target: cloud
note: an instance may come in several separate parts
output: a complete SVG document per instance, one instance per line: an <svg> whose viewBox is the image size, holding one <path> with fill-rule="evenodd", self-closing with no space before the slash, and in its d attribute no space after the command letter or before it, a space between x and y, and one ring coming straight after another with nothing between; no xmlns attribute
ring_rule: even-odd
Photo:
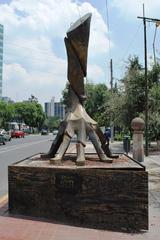
<svg viewBox="0 0 160 240"><path fill-rule="evenodd" d="M16 101L28 99L31 94L35 95L40 101L42 103L51 99L52 96L56 96L56 100L61 98L61 93L65 86L66 80L67 82L66 76L66 72L64 71L64 67L62 63L58 66L53 68L48 71L41 72L39 75L36 71L31 71L27 72L25 68L22 65L15 63L11 64L4 64L4 71L5 79L7 82L4 87L4 92L6 93ZM88 64L88 72L87 79L95 83L101 82L104 77L104 73L101 67L93 64Z"/></svg>
<svg viewBox="0 0 160 240"><path fill-rule="evenodd" d="M87 79L92 82L95 83L102 82L102 79L104 79L104 73L101 67L97 65L93 64L92 65L88 65L88 70Z"/></svg>
<svg viewBox="0 0 160 240"><path fill-rule="evenodd" d="M79 4L71 0L26 0L13 0L7 4L0 4L0 23L4 25L4 72L3 76L4 80L3 84L4 88L4 94L18 100L26 98L35 93L41 102L47 101L54 95L58 101L65 84L67 76L67 66L66 53L63 40L70 25L81 16L88 12L92 12L92 17L90 38L89 47L89 54L90 58L94 58L95 63L94 66L89 63L89 67L88 73L93 80L99 79L104 76L103 70L96 59L107 54L109 44L108 43L108 29L102 17L96 8L95 8L88 2L79 3ZM110 46L113 46L112 41Z"/></svg>
<svg viewBox="0 0 160 240"><path fill-rule="evenodd" d="M138 16L142 16L143 14L143 2L145 6L145 15L149 17L159 17L160 1L158 0L136 0L132 1L126 0L112 0L112 4L111 2L112 7L113 7L118 9L121 16L128 19L134 18Z"/></svg>
<svg viewBox="0 0 160 240"><path fill-rule="evenodd" d="M47 71L40 74L39 74L35 71L33 71L27 72L25 68L19 64L6 64L8 65L4 65L4 70L5 78L7 82L4 87L4 92L6 93L15 100L18 101L28 99L28 97L32 94L36 96L40 101L42 103L49 100L53 95L56 96L56 99L61 97L61 91L63 90L64 86L65 73L60 68L58 70L53 68L52 71L48 72Z"/></svg>

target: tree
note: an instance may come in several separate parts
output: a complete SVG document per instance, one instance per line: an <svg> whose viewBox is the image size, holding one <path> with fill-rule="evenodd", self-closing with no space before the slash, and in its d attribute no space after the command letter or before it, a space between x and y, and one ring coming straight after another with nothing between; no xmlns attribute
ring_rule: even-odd
<svg viewBox="0 0 160 240"><path fill-rule="evenodd" d="M34 102L34 104L36 108L36 114L37 112L36 121L36 128L37 126L40 130L42 126L45 119L45 112L44 114L43 109L41 105L42 104L40 104L36 102Z"/></svg>
<svg viewBox="0 0 160 240"><path fill-rule="evenodd" d="M12 103L5 103L4 101L0 101L0 127L7 128L8 126L7 122L13 121L13 120L18 122L19 123L23 123L23 122L31 127L37 127L40 129L45 119L45 115L43 111L42 106L36 101L38 100L33 100L31 101L22 102Z"/></svg>
<svg viewBox="0 0 160 240"><path fill-rule="evenodd" d="M12 118L13 120L14 114L14 104L10 103L5 103L4 101L0 101L0 127L7 128L8 126L7 127L7 122L9 122Z"/></svg>
<svg viewBox="0 0 160 240"><path fill-rule="evenodd" d="M137 56L129 57L129 58L126 64L126 71L123 78L121 79L118 87L116 86L112 91L107 88L104 84L95 84L89 83L85 85L87 99L85 103L85 108L89 115L101 125L106 126L110 126L111 121L114 121L114 125L121 128L125 131L131 131L131 122L133 118L144 115L145 107L146 103L145 96L145 81L144 70L141 65ZM149 131L154 135L154 139L156 139L159 133L159 121L160 91L159 87L160 83L160 65L157 64L152 66L148 72L148 80L149 102ZM66 103L68 97L67 88L66 88L63 95Z"/></svg>
<svg viewBox="0 0 160 240"><path fill-rule="evenodd" d="M85 89L87 97L87 99L85 103L85 108L88 114L96 121L97 121L100 126L104 125L102 126L108 125L106 122L107 118L108 117L103 114L105 111L105 103L109 101L110 95L109 91L106 85L104 84L97 84L89 83L85 85Z"/></svg>
<svg viewBox="0 0 160 240"><path fill-rule="evenodd" d="M58 129L61 121L61 119L57 117L50 117L46 118L43 124L43 128L45 129L49 129L51 132L56 129Z"/></svg>
<svg viewBox="0 0 160 240"><path fill-rule="evenodd" d="M133 56L135 57L129 57L126 68L125 76L124 77L121 81L124 86L124 100L123 107L124 105L123 117L124 125L126 128L131 130L131 127L130 127L132 119L138 116L139 116L140 113L144 111L145 107L145 83L144 72L137 56Z"/></svg>
<svg viewBox="0 0 160 240"><path fill-rule="evenodd" d="M127 67L126 68L127 70L123 79L122 80L122 84L124 84L124 110L121 112L126 113L121 117L124 118L124 126L130 128L130 124L132 119L137 116L142 116L144 117L145 106L146 102L145 95L145 81L144 72L139 62L138 57L132 57L134 58L129 58ZM159 132L160 130L159 123L160 115L159 117L160 111L159 107L160 105L160 81L159 83L160 75L160 65L157 64L152 66L148 72L148 86L149 108L149 136L151 140L159 138Z"/></svg>
<svg viewBox="0 0 160 240"><path fill-rule="evenodd" d="M6 108L6 104L2 101L0 101L0 127L3 127L4 123L4 117Z"/></svg>
<svg viewBox="0 0 160 240"><path fill-rule="evenodd" d="M149 136L151 140L154 140L159 141L160 139L160 83L155 83L150 90L149 95Z"/></svg>
<svg viewBox="0 0 160 240"><path fill-rule="evenodd" d="M125 128L124 127L124 120L126 115L126 110L124 106L125 106L125 99L123 94L119 90L117 91L110 92L110 97L108 101L105 105L105 109L104 113L107 118L108 126L110 126L111 122L113 122L115 127Z"/></svg>
<svg viewBox="0 0 160 240"><path fill-rule="evenodd" d="M31 96L28 100L29 102L33 102L38 103L38 98L31 94Z"/></svg>
<svg viewBox="0 0 160 240"><path fill-rule="evenodd" d="M159 83L160 79L160 65L158 64L154 64L148 72L148 76L149 88L150 90L155 84L159 84L160 82Z"/></svg>
<svg viewBox="0 0 160 240"><path fill-rule="evenodd" d="M61 103L65 105L66 112L69 107L69 83L67 82L65 87L63 91L62 92L62 96Z"/></svg>
<svg viewBox="0 0 160 240"><path fill-rule="evenodd" d="M98 84L89 83L85 84L85 91L87 98L84 104L85 104L85 108L88 114L96 121L97 121L100 126L105 125L107 125L106 121L107 119L107 117L103 114L105 110L105 103L109 100L109 96L110 94L108 89L106 85L104 84ZM62 93L62 101L67 107L69 103L68 89L68 83Z"/></svg>
<svg viewBox="0 0 160 240"><path fill-rule="evenodd" d="M31 102L27 101L28 102L21 102L15 103L15 120L19 122L23 122L31 127L36 127L41 128L42 125L44 121L45 117L45 115L43 111L42 106L38 103L34 101L35 102Z"/></svg>

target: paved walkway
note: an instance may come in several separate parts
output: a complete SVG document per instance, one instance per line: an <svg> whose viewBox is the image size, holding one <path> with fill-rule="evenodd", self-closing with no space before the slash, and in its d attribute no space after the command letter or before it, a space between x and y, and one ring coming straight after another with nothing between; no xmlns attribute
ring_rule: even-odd
<svg viewBox="0 0 160 240"><path fill-rule="evenodd" d="M19 216L9 216L7 209L7 196L4 196L3 199L0 199L0 240L83 240L102 240L106 239L111 240L126 240L130 239L137 240L160 240L160 153L157 153L145 158L144 163L149 174L149 230L141 233L137 233L133 234L98 230L94 229L77 227L71 226L56 222L48 222L42 219L38 219L30 218ZM121 152L122 145L118 143L113 143L115 144L111 144L111 148L117 152Z"/></svg>

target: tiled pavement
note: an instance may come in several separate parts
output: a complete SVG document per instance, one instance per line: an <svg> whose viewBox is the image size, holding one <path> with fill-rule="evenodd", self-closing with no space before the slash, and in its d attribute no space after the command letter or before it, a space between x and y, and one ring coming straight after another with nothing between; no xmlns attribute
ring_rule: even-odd
<svg viewBox="0 0 160 240"><path fill-rule="evenodd" d="M137 240L159 240L160 238L160 153L146 157L144 163L149 174L149 230L144 232L134 234L108 231L71 226L56 222L47 222L42 219L27 218L20 216L9 216L7 209L7 196L0 200L0 240L105 240L103 239L112 240L126 240L130 239ZM117 153L119 148L115 143L115 147L117 147Z"/></svg>

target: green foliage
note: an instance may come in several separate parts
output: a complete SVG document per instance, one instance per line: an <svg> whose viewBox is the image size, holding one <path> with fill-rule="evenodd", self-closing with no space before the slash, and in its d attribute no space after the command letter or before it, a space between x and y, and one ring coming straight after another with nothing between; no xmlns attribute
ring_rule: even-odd
<svg viewBox="0 0 160 240"><path fill-rule="evenodd" d="M61 121L61 119L57 117L49 117L45 119L43 126L44 129L49 129L51 131L55 130L53 129L58 129Z"/></svg>
<svg viewBox="0 0 160 240"><path fill-rule="evenodd" d="M42 126L45 119L45 112L44 114L43 109L41 105L42 104L40 104L37 102L33 103L35 104L37 114L36 115L36 119L35 123L36 121L36 126L40 129Z"/></svg>
<svg viewBox="0 0 160 240"><path fill-rule="evenodd" d="M121 88L116 86L112 91L107 88L105 84L95 84L89 83L85 85L85 89L87 97L85 104L85 108L89 115L101 125L105 126L109 126L113 122L115 127L120 127L125 132L131 132L131 122L133 118L140 116L144 116L146 103L145 91L145 87L146 83L145 81L144 70L141 65L137 56L129 57L129 58L126 64L126 71L123 78L121 79L120 84ZM155 140L160 138L160 65L157 64L152 66L150 70L148 70L148 86L149 108L149 130L150 138ZM67 103L68 96L67 87L63 93L64 99L64 103ZM123 136L117 136L117 138L121 138Z"/></svg>
<svg viewBox="0 0 160 240"><path fill-rule="evenodd" d="M137 61L137 67L133 67L134 65L135 64L129 64L125 77L124 76L123 81L125 88L125 93L124 91L125 98L125 102L126 116L127 118L125 122L124 120L124 126L130 126L130 123L133 118L140 115L144 117L145 107L146 102L145 93L145 87L146 83L145 81L144 72L140 67L140 66ZM149 119L148 117L149 124L148 128L150 141L151 140L156 140L160 138L160 84L159 80L160 76L160 65L157 64L152 66L152 67L148 72L148 90L149 112ZM131 61L136 62L134 58L132 60L130 59L130 63L131 63ZM133 68L132 70L131 65Z"/></svg>
<svg viewBox="0 0 160 240"><path fill-rule="evenodd" d="M2 128L6 128L7 124L6 123L11 120L14 116L14 105L11 103L6 103L2 101L0 101L0 127Z"/></svg>
<svg viewBox="0 0 160 240"><path fill-rule="evenodd" d="M69 88L69 84L67 81L65 88L62 92L62 97L61 102L65 105L66 111L69 107L69 93L68 95Z"/></svg>
<svg viewBox="0 0 160 240"><path fill-rule="evenodd" d="M122 78L122 82L124 85L124 94L123 92L124 98L123 106L125 110L123 116L124 126L126 126L129 130L132 119L139 115L140 113L144 111L145 107L145 85L144 70L143 72L137 56L132 58L130 57L128 61L128 64L126 68L127 70L123 79Z"/></svg>
<svg viewBox="0 0 160 240"><path fill-rule="evenodd" d="M109 98L107 102L105 104L105 109L103 113L106 117L106 122L108 125L108 126L112 123L110 122L114 122L114 126L121 127L123 127L123 119L125 115L125 109L124 107L125 103L123 94L117 91L114 91L110 92Z"/></svg>
<svg viewBox="0 0 160 240"><path fill-rule="evenodd" d="M21 102L15 103L15 120L18 122L23 122L31 127L36 127L40 128L42 125L45 119L45 115L43 111L42 106L38 103L34 101L27 101L25 102Z"/></svg>
<svg viewBox="0 0 160 240"><path fill-rule="evenodd" d="M154 64L149 72L148 70L148 75L149 89L153 88L151 87L157 84L159 84L160 74L160 66L159 64L155 64L155 66Z"/></svg>
<svg viewBox="0 0 160 240"><path fill-rule="evenodd" d="M110 93L106 85L104 84L95 84L89 83L85 85L85 90L87 97L87 99L85 103L85 108L87 112L94 120L98 122L100 126L107 126L108 124L108 119L106 115L105 114L104 115L106 102L108 102L110 97Z"/></svg>
<svg viewBox="0 0 160 240"><path fill-rule="evenodd" d="M160 83L155 83L150 90L149 95L149 136L151 140L160 140Z"/></svg>
<svg viewBox="0 0 160 240"><path fill-rule="evenodd" d="M45 118L45 115L43 111L42 107L38 102L34 101L30 101L14 103L6 103L2 101L0 101L0 127L7 128L7 122L14 121L12 120L19 122L23 122L31 127L36 127L41 128Z"/></svg>
<svg viewBox="0 0 160 240"><path fill-rule="evenodd" d="M114 139L114 140L119 141L123 141L123 134L121 133L116 133Z"/></svg>
<svg viewBox="0 0 160 240"><path fill-rule="evenodd" d="M150 115L149 120L149 136L150 140L160 140L160 112L154 112Z"/></svg>
<svg viewBox="0 0 160 240"><path fill-rule="evenodd" d="M106 85L104 84L99 84L87 83L85 86L85 91L87 98L85 102L85 108L87 112L94 120L98 122L100 126L105 125L107 125L106 121L108 121L108 119L105 115L104 113L105 109L105 104L109 99L110 93ZM68 107L69 102L68 89L68 83L62 93L62 97L63 96L61 101Z"/></svg>

